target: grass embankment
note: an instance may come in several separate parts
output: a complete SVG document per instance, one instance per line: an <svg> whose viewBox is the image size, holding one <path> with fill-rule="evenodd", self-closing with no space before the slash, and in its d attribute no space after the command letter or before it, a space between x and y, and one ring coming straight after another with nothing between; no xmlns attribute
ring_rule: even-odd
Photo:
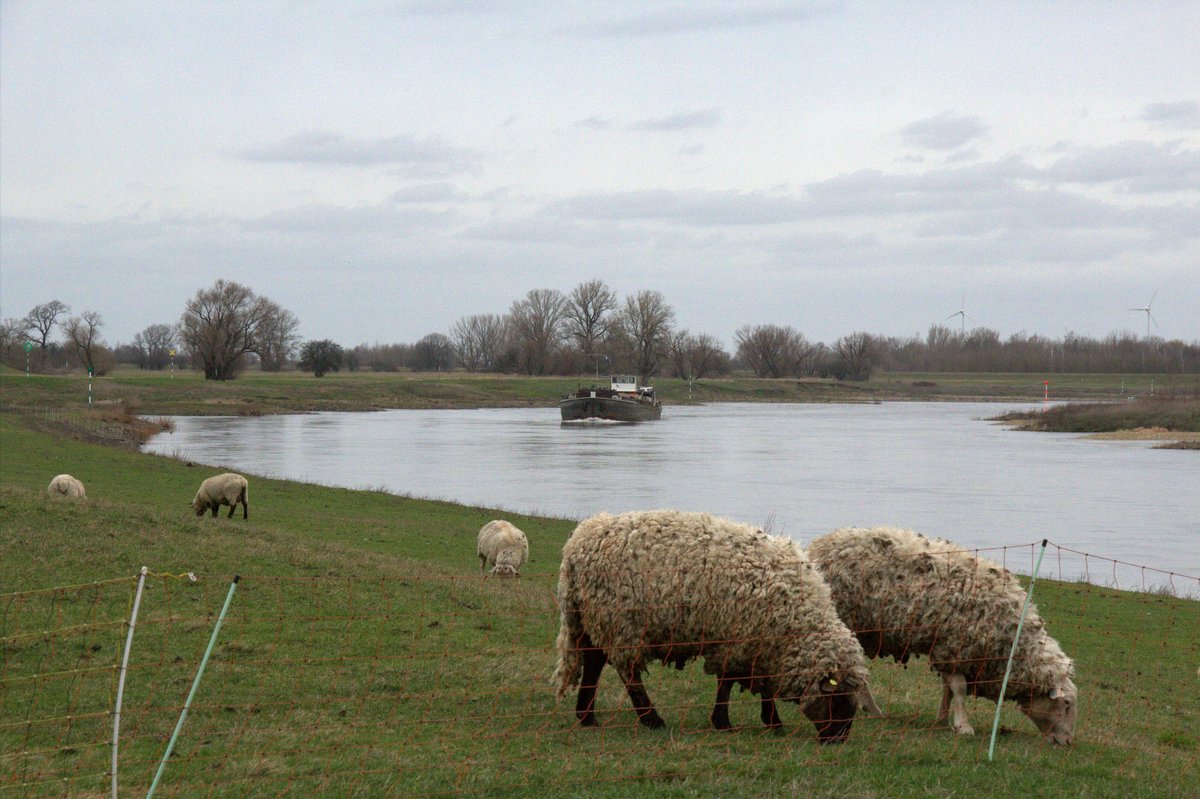
<svg viewBox="0 0 1200 799"><path fill-rule="evenodd" d="M252 371L231 382L205 381L197 371L166 373L122 369L92 382L95 407L118 406L142 415L252 415L314 411L372 410L398 408L454 408L520 406L553 407L561 394L592 383L593 377L529 377L463 374L337 373L318 378L299 372L267 373ZM864 382L805 379L776 380L741 378L687 381L657 378L656 388L666 405L696 402L866 402L897 400L1042 400L1045 375L1036 374L883 374ZM0 394L6 408L37 409L86 408L88 392L86 376L26 375L0 367ZM1113 398L1146 392L1155 378L1161 392L1171 381L1163 376L1052 375L1051 396L1057 399ZM1180 389L1200 390L1180 377Z"/></svg>
<svg viewBox="0 0 1200 799"><path fill-rule="evenodd" d="M803 796L816 797L1015 796L1157 797L1194 795L1200 756L1198 601L1039 581L1037 602L1052 631L1076 660L1082 708L1074 747L1050 749L1016 710L1006 706L996 764L985 762L993 704L971 702L971 718L980 736L966 738L933 726L940 684L918 661L910 668L874 663L872 682L890 718L857 722L848 745L823 749L794 705L781 706L788 734L777 738L760 730L754 698L736 694L731 717L746 728L714 733L707 720L715 685L694 663L682 672L652 666L646 680L669 729L649 732L637 726L616 677L606 669L599 698L601 729L578 730L568 701L556 706L549 683L557 624L554 591L558 552L574 524L566 520L510 516L530 537L532 558L521 581L479 580L474 535L493 513L485 509L251 477L249 521L194 517L186 506L205 472L179 462L47 435L5 415L0 426L0 796L107 796L111 704L135 574L143 564L156 574L195 572L198 582L161 576L149 579L135 639L122 718L121 795L143 795L170 735L234 573L244 575L158 796L524 796L655 797ZM89 495L85 501L51 500L42 493L50 477L65 470L83 479Z"/></svg>
<svg viewBox="0 0 1200 799"><path fill-rule="evenodd" d="M1200 399L1142 399L1131 402L1113 403L1071 403L1053 406L1044 410L1007 413L995 419L1013 423L1023 429L1044 432L1089 433L1099 438L1126 439L1166 439L1174 442L1164 448L1200 449Z"/></svg>

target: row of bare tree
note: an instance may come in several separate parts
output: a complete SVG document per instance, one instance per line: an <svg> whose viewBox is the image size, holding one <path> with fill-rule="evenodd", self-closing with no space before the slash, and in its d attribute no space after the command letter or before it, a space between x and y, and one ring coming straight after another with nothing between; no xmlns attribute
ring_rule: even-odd
<svg viewBox="0 0 1200 799"><path fill-rule="evenodd" d="M152 324L127 343L110 350L100 337L102 318L93 310L69 317L70 308L58 300L36 306L26 317L0 322L0 354L10 366L25 366L24 342L32 342L29 365L38 371L81 366L103 375L119 360L150 369L193 366L215 381L231 379L253 361L269 372L297 365L320 374L341 369L495 372L536 375L635 372L644 380L659 375L698 380L743 371L765 378L829 376L845 379L866 379L878 368L894 371L1115 372L1187 373L1200 371L1200 343L1139 338L1127 332L1097 339L1070 334L1059 340L1021 333L1004 340L988 327L960 333L940 324L932 326L925 337L897 338L854 332L829 345L808 340L797 328L781 325L747 325L736 330L732 354L713 336L677 327L675 311L660 292L645 290L620 298L601 279L582 282L569 292L536 288L512 303L506 314L479 314L460 318L447 333L433 332L414 343L364 344L348 349L329 341L301 342L296 315L237 282L219 280L189 299L178 324ZM55 328L64 334L61 343L50 339Z"/></svg>

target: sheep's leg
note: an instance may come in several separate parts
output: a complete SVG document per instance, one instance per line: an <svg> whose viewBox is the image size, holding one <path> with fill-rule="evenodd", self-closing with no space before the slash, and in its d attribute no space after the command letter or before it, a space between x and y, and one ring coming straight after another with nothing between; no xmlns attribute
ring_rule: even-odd
<svg viewBox="0 0 1200 799"><path fill-rule="evenodd" d="M239 498L243 508L243 518L244 520L248 519L248 506L247 491L243 488L240 493Z"/></svg>
<svg viewBox="0 0 1200 799"><path fill-rule="evenodd" d="M576 714L582 726L599 726L594 714L594 705L599 679L603 668L607 661L604 651L594 646L585 634L579 641L578 646L582 651L583 667L581 681L577 699Z"/></svg>
<svg viewBox="0 0 1200 799"><path fill-rule="evenodd" d="M219 503L211 505L211 514L213 518L217 518L219 509Z"/></svg>
<svg viewBox="0 0 1200 799"><path fill-rule="evenodd" d="M480 567L480 575L485 577L485 568L487 559L486 555L479 555Z"/></svg>
<svg viewBox="0 0 1200 799"><path fill-rule="evenodd" d="M861 707L869 716L880 718L884 717L884 713L877 703L868 685L864 685L858 692L858 696Z"/></svg>
<svg viewBox="0 0 1200 799"><path fill-rule="evenodd" d="M635 711L641 724L652 729L662 729L666 724L658 714L642 682L635 666L626 665L618 668Z"/></svg>
<svg viewBox="0 0 1200 799"><path fill-rule="evenodd" d="M231 518L233 517L237 507L237 500L230 504L230 509L227 518Z"/></svg>
<svg viewBox="0 0 1200 799"><path fill-rule="evenodd" d="M777 733L782 732L783 727L782 721L778 714L776 702L773 697L768 696L764 696L761 701L761 721L766 727L771 728Z"/></svg>
<svg viewBox="0 0 1200 799"><path fill-rule="evenodd" d="M728 713L728 707L731 689L737 679L727 676L717 676L717 692L711 719L714 728L720 730L730 730L731 726Z"/></svg>
<svg viewBox="0 0 1200 799"><path fill-rule="evenodd" d="M949 704L949 710L952 714L952 720L951 727L956 733L966 735L973 735L974 731L969 722L966 710L965 702L967 687L965 675L955 673L943 676L944 689L943 694L943 709ZM946 717L945 710L941 710L939 714L939 720Z"/></svg>

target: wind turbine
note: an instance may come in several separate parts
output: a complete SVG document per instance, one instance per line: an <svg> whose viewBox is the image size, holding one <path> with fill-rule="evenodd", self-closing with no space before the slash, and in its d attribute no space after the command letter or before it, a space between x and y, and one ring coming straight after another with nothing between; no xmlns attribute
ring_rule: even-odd
<svg viewBox="0 0 1200 799"><path fill-rule="evenodd" d="M1151 311L1152 305L1157 295L1157 289L1146 307L1130 308L1129 311L1146 312L1146 340L1150 340L1150 324L1152 319L1156 328L1158 328L1157 321L1153 319L1152 315Z"/></svg>
<svg viewBox="0 0 1200 799"><path fill-rule="evenodd" d="M944 321L948 321L956 316L960 317L960 335L965 335L965 321L970 318L974 325L975 320L965 314L965 292L964 290L960 306L960 310L947 317Z"/></svg>

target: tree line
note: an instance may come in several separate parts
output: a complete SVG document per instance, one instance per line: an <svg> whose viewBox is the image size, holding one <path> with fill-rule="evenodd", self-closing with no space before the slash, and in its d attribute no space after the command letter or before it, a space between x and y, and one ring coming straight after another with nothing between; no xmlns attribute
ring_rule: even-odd
<svg viewBox="0 0 1200 799"><path fill-rule="evenodd" d="M1200 343L1114 333L1100 339L1068 333L1058 340L1019 332L1003 340L990 328L955 331L941 324L932 325L925 336L888 337L857 331L828 344L810 340L794 326L773 324L743 325L735 333L731 352L715 336L679 326L674 309L659 291L642 290L621 298L600 279L584 281L568 292L535 288L512 302L506 312L463 316L444 332L431 332L414 343L360 344L349 348L329 340L301 340L297 316L273 301L234 281L219 280L189 299L178 322L151 324L128 343L109 348L100 335L104 320L93 310L70 317L70 308L57 299L34 307L25 317L0 322L0 355L9 366L47 372L82 367L103 375L120 362L151 370L173 367L202 369L207 379L230 380L254 364L266 372L298 367L320 376L338 370L465 372L540 375L635 373L645 382L658 375L692 380L747 373L764 378L829 377L864 381L876 370L918 372L1042 372L1189 373L1200 371ZM64 336L57 342L50 337L56 329Z"/></svg>

